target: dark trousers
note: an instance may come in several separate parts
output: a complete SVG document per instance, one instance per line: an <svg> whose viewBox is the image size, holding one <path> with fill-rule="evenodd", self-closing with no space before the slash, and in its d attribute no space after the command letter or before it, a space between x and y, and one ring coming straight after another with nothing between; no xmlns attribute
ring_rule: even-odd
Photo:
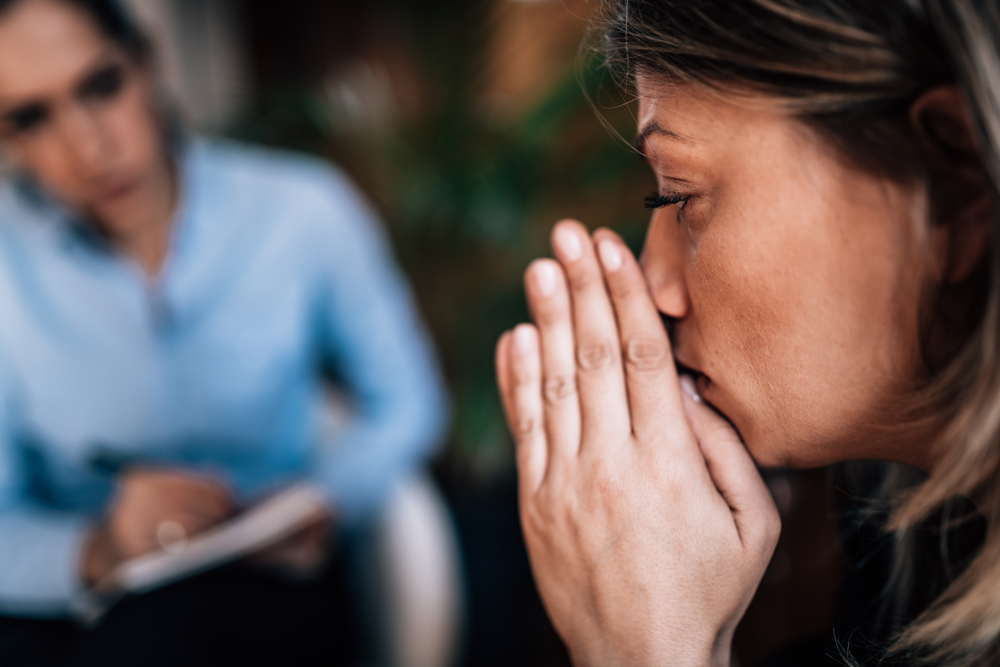
<svg viewBox="0 0 1000 667"><path fill-rule="evenodd" d="M239 565L227 566L118 603L93 627L83 628L73 622L0 617L0 667L148 666L191 667L226 665L350 665L356 660L360 644L342 557L333 561L320 581L291 582Z"/></svg>

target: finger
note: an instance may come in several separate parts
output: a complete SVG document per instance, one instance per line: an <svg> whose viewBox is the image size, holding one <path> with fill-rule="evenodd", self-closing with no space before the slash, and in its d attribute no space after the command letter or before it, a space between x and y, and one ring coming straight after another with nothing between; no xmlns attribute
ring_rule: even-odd
<svg viewBox="0 0 1000 667"><path fill-rule="evenodd" d="M609 230L598 230L594 235L599 257L618 322L628 393L632 428L640 441L653 441L646 436L668 432L682 415L679 385L668 336L641 269L631 252L618 236ZM688 442L687 438L678 438L676 442Z"/></svg>
<svg viewBox="0 0 1000 667"><path fill-rule="evenodd" d="M232 514L233 510L231 499L227 491L217 483L185 475L181 475L164 486L158 500L159 505L165 509L169 507L171 512L180 512L203 517L207 521L216 521L226 518Z"/></svg>
<svg viewBox="0 0 1000 667"><path fill-rule="evenodd" d="M511 389L509 361L512 332L507 330L499 339L496 347L495 360L495 367L498 386L505 417L509 427L513 431L511 419Z"/></svg>
<svg viewBox="0 0 1000 667"><path fill-rule="evenodd" d="M496 370L507 424L518 447L517 451L519 471L522 475L522 485L526 488L537 488L536 476L540 479L544 477L545 461L546 456L542 456L541 461L532 461L531 457L545 455L544 447L540 455L529 447L521 447L518 436L519 427L514 375L515 371L512 360L514 353L515 336L513 331L509 331L502 335L497 347L496 356ZM534 467L540 467L542 471L534 471Z"/></svg>
<svg viewBox="0 0 1000 667"><path fill-rule="evenodd" d="M233 510L231 494L219 477L209 472L189 469L181 469L150 473L143 479L162 502L178 502L185 506L192 505L201 507L205 512L227 514Z"/></svg>
<svg viewBox="0 0 1000 667"><path fill-rule="evenodd" d="M567 276L570 288L576 345L577 377L584 447L594 444L615 442L631 431L617 325L614 313L592 242L583 225L574 221L562 221L553 230L553 246Z"/></svg>
<svg viewBox="0 0 1000 667"><path fill-rule="evenodd" d="M214 516L226 517L234 511L231 497L227 489L217 482L206 480L195 480L193 485L188 492L191 502L197 505L204 513Z"/></svg>
<svg viewBox="0 0 1000 667"><path fill-rule="evenodd" d="M545 425L551 457L571 458L578 454L580 438L580 409L576 386L575 344L570 300L564 272L558 262L551 260L538 260L531 265L526 273L525 280L529 303L539 332L542 370L542 392L545 410Z"/></svg>
<svg viewBox="0 0 1000 667"><path fill-rule="evenodd" d="M517 445L517 459L520 483L523 492L532 493L537 490L546 473L547 459L544 419L541 391L541 373L537 330L531 325L523 324L514 329L510 349L511 413L511 425Z"/></svg>
<svg viewBox="0 0 1000 667"><path fill-rule="evenodd" d="M191 499L190 501L179 504L172 509L170 514L181 514L195 518L200 522L204 524L210 525L224 520L231 516L232 512L227 508L215 503L211 503L207 502L203 499Z"/></svg>
<svg viewBox="0 0 1000 667"><path fill-rule="evenodd" d="M733 427L701 399L690 376L683 376L680 380L682 388L682 405L705 460L710 474L716 487L731 509L740 539L746 547L759 547L770 542L770 549L776 543L780 528L780 518L770 494L757 469L753 460Z"/></svg>

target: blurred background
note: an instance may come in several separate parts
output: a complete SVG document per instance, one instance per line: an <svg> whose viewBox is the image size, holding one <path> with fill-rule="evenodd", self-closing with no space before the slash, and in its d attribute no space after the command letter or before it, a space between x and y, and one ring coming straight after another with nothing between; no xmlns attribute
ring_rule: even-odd
<svg viewBox="0 0 1000 667"><path fill-rule="evenodd" d="M435 466L435 476L451 507L462 553L465 608L459 665L569 665L566 652L549 624L534 589L518 523L513 454L494 384L493 345L502 332L527 318L520 277L530 259L548 253L547 232L560 217L576 217L591 227L611 226L639 250L647 218L642 199L656 187L650 171L617 135L632 137L635 111L583 44L597 5L593 0L281 0L129 0L156 40L165 82L190 125L199 131L314 154L338 163L355 180L381 214L435 340L450 387L454 413L449 439ZM786 535L803 526L806 538L785 541L736 642L741 664L751 665L774 647L828 628L835 557L809 546L830 539L827 506L823 473L774 474L769 479L785 515Z"/></svg>

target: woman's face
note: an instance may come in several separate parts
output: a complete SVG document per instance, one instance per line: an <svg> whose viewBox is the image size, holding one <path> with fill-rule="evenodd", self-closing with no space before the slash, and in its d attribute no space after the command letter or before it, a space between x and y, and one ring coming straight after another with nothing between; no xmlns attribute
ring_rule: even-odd
<svg viewBox="0 0 1000 667"><path fill-rule="evenodd" d="M152 193L161 188L165 161L159 129L150 104L150 85L146 71L103 35L85 11L58 0L23 0L0 16L0 136L10 156L65 203L117 229L142 219Z"/></svg>
<svg viewBox="0 0 1000 667"><path fill-rule="evenodd" d="M659 195L682 197L685 201L654 210L642 261L659 310L674 320L672 339L678 362L701 374L698 383L703 396L735 425L756 461L767 466L810 466L856 458L885 458L927 467L926 451L893 429L903 421L891 406L922 373L919 339L920 300L929 278L925 236L927 203L923 188L909 188L869 175L843 161L803 124L768 105L727 102L684 86L666 86L640 77L639 142L658 180Z"/></svg>

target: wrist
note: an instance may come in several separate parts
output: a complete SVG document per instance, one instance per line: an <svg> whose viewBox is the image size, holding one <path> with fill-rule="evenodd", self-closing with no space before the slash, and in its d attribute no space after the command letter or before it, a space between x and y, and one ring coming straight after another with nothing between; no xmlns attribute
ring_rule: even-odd
<svg viewBox="0 0 1000 667"><path fill-rule="evenodd" d="M723 632L713 641L677 641L639 650L633 642L622 642L613 646L605 645L600 646L586 645L568 646L574 667L604 667L608 665L623 665L652 667L731 667L732 661L731 645L733 632Z"/></svg>

